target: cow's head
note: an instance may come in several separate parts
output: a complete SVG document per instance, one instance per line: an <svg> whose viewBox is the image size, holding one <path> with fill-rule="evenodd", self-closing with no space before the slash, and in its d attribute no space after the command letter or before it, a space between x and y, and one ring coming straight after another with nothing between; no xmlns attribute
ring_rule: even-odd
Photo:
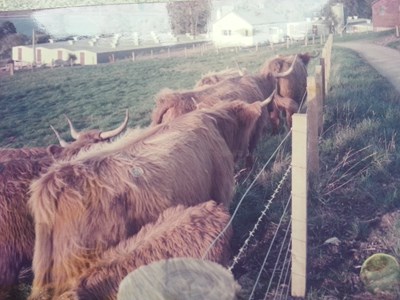
<svg viewBox="0 0 400 300"><path fill-rule="evenodd" d="M182 115L197 109L197 102L193 95L194 94L190 92L184 93L175 92L168 90L163 90L157 97L157 103L154 111L153 109L151 126L154 126L158 124L170 122L171 121Z"/></svg>
<svg viewBox="0 0 400 300"><path fill-rule="evenodd" d="M67 121L69 125L70 129L71 136L74 140L73 142L69 143L62 139L59 134L54 127L50 125L52 129L55 133L59 141L60 146L56 145L52 145L47 148L48 153L56 159L61 158L67 158L71 157L75 155L81 150L85 149L89 149L93 145L102 142L107 142L120 134L126 129L129 119L129 112L130 111L126 110L125 118L122 124L118 127L110 131L90 130L82 132L78 132L73 125L73 124L67 116Z"/></svg>
<svg viewBox="0 0 400 300"><path fill-rule="evenodd" d="M227 102L222 102L211 108L210 110L214 110L222 113L221 116L226 112L228 117L220 117L216 114L215 118L217 122L219 130L230 148L236 162L247 157L249 153L249 144L257 123L262 114L263 107L267 106L273 99L275 91L266 99L267 100L250 103L251 104L238 100L226 103Z"/></svg>
<svg viewBox="0 0 400 300"><path fill-rule="evenodd" d="M290 75L293 71L297 62L298 55L297 54L293 57L294 56L286 56L278 55L273 59L266 63L266 64L262 69L260 73L264 75L271 74L276 78L284 78Z"/></svg>

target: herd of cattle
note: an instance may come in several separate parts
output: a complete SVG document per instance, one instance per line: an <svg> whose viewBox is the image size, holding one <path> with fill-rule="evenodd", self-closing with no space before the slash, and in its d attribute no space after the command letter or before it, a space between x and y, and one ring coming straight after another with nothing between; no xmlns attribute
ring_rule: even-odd
<svg viewBox="0 0 400 300"><path fill-rule="evenodd" d="M116 299L119 284L128 273L143 265L162 259L174 257L188 257L201 258L213 241L228 223L230 217L228 209L233 196L235 167L244 161L247 168L252 164L252 154L261 136L266 132L279 130L282 111L286 117L286 126L291 127L291 115L298 110L306 94L307 65L313 56L307 53L274 57L256 74L227 71L210 74L202 78L192 90L176 91L166 89L157 94L151 125L147 128L126 130L129 118L128 111L122 124L116 129L105 132L94 130L78 133L68 118L73 143L65 142L54 129L61 146L53 145L44 148L0 149L0 298L5 298L18 283L22 270L33 270L31 278L32 288L30 299ZM207 254L207 259L223 264L229 260L230 229Z"/></svg>

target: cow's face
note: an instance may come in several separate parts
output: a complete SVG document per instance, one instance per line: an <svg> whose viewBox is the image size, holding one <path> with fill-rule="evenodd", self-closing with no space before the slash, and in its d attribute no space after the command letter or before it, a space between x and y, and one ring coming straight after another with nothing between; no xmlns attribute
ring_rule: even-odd
<svg viewBox="0 0 400 300"><path fill-rule="evenodd" d="M249 152L249 145L250 139L255 129L256 124L260 117L262 113L262 109L261 102L255 102L250 104L240 101L233 101L231 109L235 116L237 120L237 129L232 141L232 148L234 157L236 161L243 159L248 156Z"/></svg>
<svg viewBox="0 0 400 300"><path fill-rule="evenodd" d="M77 154L82 150L88 149L95 144L102 142L108 142L111 140L108 138L105 139L101 138L101 131L97 130L91 130L80 134L77 140L70 143L64 144L63 146L55 145L51 145L47 148L47 152L55 159L68 159Z"/></svg>
<svg viewBox="0 0 400 300"><path fill-rule="evenodd" d="M277 58L275 59L269 63L268 68L271 73L278 73L282 71L284 66L284 62L283 59L279 58Z"/></svg>

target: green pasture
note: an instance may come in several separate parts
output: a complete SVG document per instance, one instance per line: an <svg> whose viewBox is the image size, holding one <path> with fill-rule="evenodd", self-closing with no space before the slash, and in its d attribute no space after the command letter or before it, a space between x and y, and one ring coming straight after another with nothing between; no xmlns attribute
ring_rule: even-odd
<svg viewBox="0 0 400 300"><path fill-rule="evenodd" d="M351 295L364 290L361 285L354 289L349 278L359 275L353 265L357 263L361 264L368 254L361 251L356 259L349 254L358 244L366 242L374 224L366 221L400 208L400 155L399 136L400 96L387 80L381 76L353 51L333 47L332 68L329 89L324 108L324 130L320 140L320 177L310 185L309 220L309 299L321 299L326 296L348 299ZM116 126L123 120L125 108L129 108L131 118L128 126L148 126L150 119L150 113L154 105L154 97L162 88L185 89L192 88L202 74L227 68L235 68L237 63L251 72L256 72L266 60L276 54L304 52L320 49L320 45L293 48L265 48L218 53L210 52L200 56L134 61L121 61L111 64L95 66L29 70L18 72L12 77L1 77L0 82L0 147L46 146L57 141L49 126L51 124L57 128L65 139L70 140L64 114L68 115L78 129L99 128L107 130ZM290 163L290 138L258 178L253 188L245 199L234 223L234 236L232 248L237 251ZM233 272L239 279L245 295L250 291L270 240L269 232L276 226L282 213L284 204L290 194L290 187L285 185L269 212L248 252L242 259L240 267ZM283 130L279 135L265 137L257 149L257 159L255 169L248 179L238 184L232 210L254 177L275 150L286 134ZM342 241L342 248L334 255L323 246L324 241L335 236ZM263 276L264 280L257 293L263 294L265 283L273 266L269 265ZM319 59L313 59L309 67L310 76ZM397 243L390 254L397 256L400 252Z"/></svg>
<svg viewBox="0 0 400 300"><path fill-rule="evenodd" d="M0 146L5 147L42 146L57 142L49 126L51 124L62 132L67 130L67 125L64 117L65 113L76 125L77 129L92 128L108 129L120 123L123 119L124 111L128 107L131 117L129 126L144 126L148 124L150 119L150 113L154 105L154 97L162 88L181 89L187 89L192 88L201 75L211 71L216 71L228 68L236 68L236 62L242 67L252 72L257 71L269 57L273 56L274 52L268 47L260 48L256 51L244 49L238 53L227 51L218 53L210 52L203 56L184 57L135 61L119 61L113 64L107 64L95 66L54 68L27 70L18 72L12 77L2 77L0 83L0 109L2 113L0 125ZM275 48L275 53L294 53L295 49ZM312 47L303 47L302 51L312 51Z"/></svg>

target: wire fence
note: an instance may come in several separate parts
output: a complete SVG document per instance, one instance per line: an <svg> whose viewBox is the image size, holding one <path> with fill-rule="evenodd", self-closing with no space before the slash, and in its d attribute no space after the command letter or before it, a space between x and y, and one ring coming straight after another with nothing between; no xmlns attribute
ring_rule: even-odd
<svg viewBox="0 0 400 300"><path fill-rule="evenodd" d="M283 211L271 239L268 241L269 245L263 260L260 266L248 297L249 299L288 299L291 288L293 294L299 293L293 290L293 279L293 260L294 252L293 242L299 243L293 236L293 229L294 223L291 221L299 222L292 216L293 206L293 202L292 195L297 192L292 192L292 194L285 202ZM325 65L317 66L315 77L310 77L306 80L309 86L307 90L307 111L305 115L306 126L308 119L312 118L317 119L322 118L323 107L323 100L328 82L329 76L324 74L330 70L330 55L332 44L332 36L329 37L323 51L324 55L320 62ZM248 233L246 238L234 257L231 264L227 269L232 272L242 258L245 256L251 242L255 237L260 225L267 215L273 202L281 191L284 185L289 185L288 178L294 164L292 160L292 164L288 167L282 176L273 192L261 211L257 220L252 228ZM239 209L258 179L276 155L289 140L292 135L292 130L289 131L269 158L256 175L239 200L226 227L217 238L221 237L237 215ZM306 129L306 149L312 147L318 147L318 143L313 141L318 138L318 130L310 130ZM300 264L304 264L304 273L295 275L302 278L299 289L301 294L304 289L304 298L306 278L305 270L307 256L301 258L302 254L299 257L304 260ZM314 121L307 124L319 128L319 121ZM308 180L307 182L308 172L304 177L306 188L307 191ZM300 243L306 243L306 232ZM305 212L307 203L307 195L305 195ZM215 240L207 251L207 252L214 246ZM306 162L306 165L313 165L313 162ZM310 133L317 137L309 137ZM293 184L293 173L292 175L292 186ZM306 100L304 96L302 102ZM307 154L306 155L306 161L308 161ZM315 175L318 174L318 168ZM317 157L312 159L320 159Z"/></svg>

